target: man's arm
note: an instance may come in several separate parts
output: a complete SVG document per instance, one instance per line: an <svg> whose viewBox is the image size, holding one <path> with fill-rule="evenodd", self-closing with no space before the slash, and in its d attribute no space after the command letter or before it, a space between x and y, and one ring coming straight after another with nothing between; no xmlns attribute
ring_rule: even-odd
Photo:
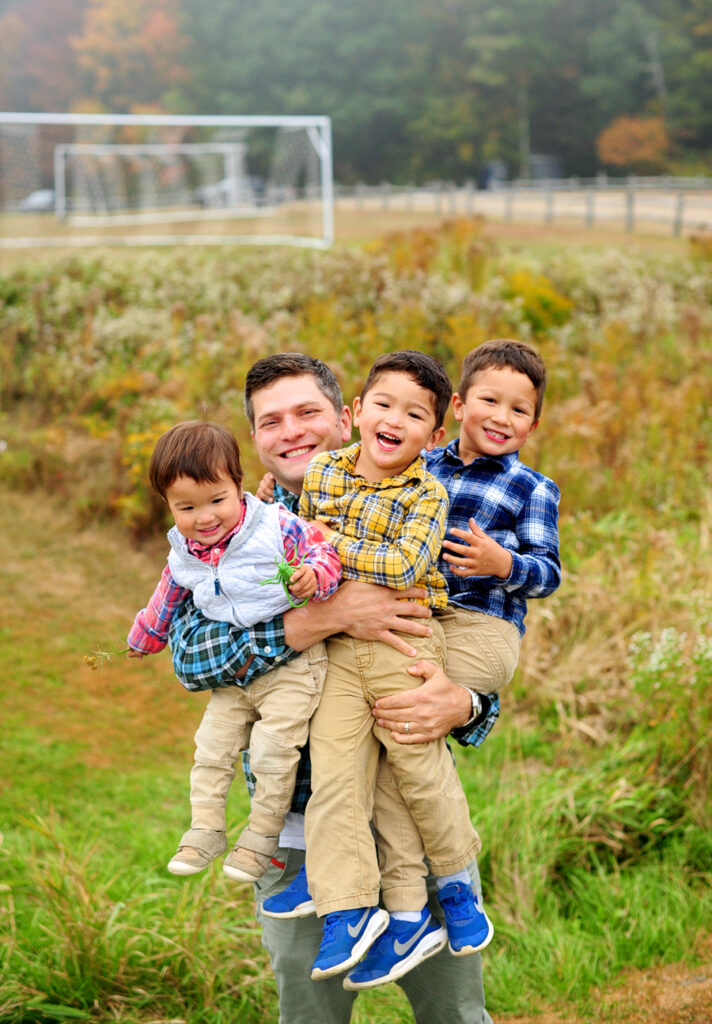
<svg viewBox="0 0 712 1024"><path fill-rule="evenodd" d="M417 653L398 632L421 636L429 635L429 609L414 601L424 593L416 587L397 594L383 587L347 580L329 600L293 609L267 623L260 623L248 630L226 623L209 620L187 599L175 615L170 629L170 642L175 673L185 688L192 691L212 689L233 685L246 685L313 644L337 632L346 632L358 638L384 641L411 658Z"/></svg>

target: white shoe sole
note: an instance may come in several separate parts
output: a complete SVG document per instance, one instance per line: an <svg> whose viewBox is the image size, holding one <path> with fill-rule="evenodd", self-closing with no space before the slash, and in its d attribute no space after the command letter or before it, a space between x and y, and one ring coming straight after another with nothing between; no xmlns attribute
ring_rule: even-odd
<svg viewBox="0 0 712 1024"><path fill-rule="evenodd" d="M244 870L227 865L223 865L223 873L232 880L242 882L256 882L262 875L253 875Z"/></svg>
<svg viewBox="0 0 712 1024"><path fill-rule="evenodd" d="M280 919L289 919L305 917L315 914L315 905L311 899L287 911L277 912L266 909L263 903L261 910L262 915L269 918Z"/></svg>
<svg viewBox="0 0 712 1024"><path fill-rule="evenodd" d="M167 870L172 874L178 876L188 876L193 875L205 870L210 865L208 864L197 866L191 865L177 860L173 860L167 864Z"/></svg>
<svg viewBox="0 0 712 1024"><path fill-rule="evenodd" d="M398 979L408 973L422 962L444 949L447 944L447 933L443 927L437 932L433 932L406 957L393 966L388 974L380 978L361 982L352 982L349 976L343 980L343 989L357 991L362 989L378 987Z"/></svg>
<svg viewBox="0 0 712 1024"><path fill-rule="evenodd" d="M325 969L316 968L312 969L311 976L312 980L319 980L339 974L353 967L362 958L373 943L387 928L390 918L386 910L379 908L376 914L371 917L363 934L356 942L349 957L341 963Z"/></svg>
<svg viewBox="0 0 712 1024"><path fill-rule="evenodd" d="M473 954L479 952L487 947L493 938L494 930L492 923L488 920L489 930L484 940L476 946L466 946L456 950L449 944L449 950L453 956L464 956Z"/></svg>

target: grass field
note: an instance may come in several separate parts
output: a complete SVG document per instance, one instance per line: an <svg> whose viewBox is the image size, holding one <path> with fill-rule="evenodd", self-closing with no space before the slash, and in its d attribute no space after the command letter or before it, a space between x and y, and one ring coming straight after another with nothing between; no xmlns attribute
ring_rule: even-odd
<svg viewBox="0 0 712 1024"><path fill-rule="evenodd" d="M484 337L505 333L534 339L548 362L551 378L543 418L526 459L556 479L562 490L563 588L531 609L521 664L496 730L479 751L458 752L458 763L483 842L482 877L498 936L484 957L488 1002L495 1020L672 1022L698 1024L709 1019L712 849L710 732L712 515L710 390L712 385L712 264L682 245L661 240L649 248L527 232L456 223L326 253L100 253L14 262L0 275L0 489L6 550L0 572L6 599L0 633L1 717L0 1021L120 1021L124 1024L277 1021L274 988L253 920L250 894L215 871L187 882L171 878L163 867L185 825L192 738L205 698L182 692L164 655L138 664L115 658L94 671L82 659L87 650L119 643L154 583L166 552L144 482L147 453L164 423L199 413L223 417L249 446L238 404L245 367L265 351L299 347L332 361L350 398L378 348L420 346L442 358L455 378L462 354ZM412 1019L395 986L360 1001L357 1020L388 1024ZM231 828L237 832L248 806L238 783L231 797ZM663 965L678 963L683 983L665 990ZM645 1009L644 978L658 977L656 1003Z"/></svg>

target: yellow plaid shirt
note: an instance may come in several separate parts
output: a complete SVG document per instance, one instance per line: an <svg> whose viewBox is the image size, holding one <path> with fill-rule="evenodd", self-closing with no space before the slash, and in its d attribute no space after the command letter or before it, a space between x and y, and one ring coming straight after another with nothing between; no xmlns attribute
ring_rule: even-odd
<svg viewBox="0 0 712 1024"><path fill-rule="evenodd" d="M436 565L445 531L448 509L448 497L445 488L428 472L423 458L419 455L403 473L371 483L354 473L361 446L357 443L347 448L317 455L308 466L298 512L306 520L320 519L330 526L327 539L337 551L343 567L343 577L379 584L402 591L417 584L427 590L428 598L422 602L433 608L444 609L447 603L447 585Z"/></svg>

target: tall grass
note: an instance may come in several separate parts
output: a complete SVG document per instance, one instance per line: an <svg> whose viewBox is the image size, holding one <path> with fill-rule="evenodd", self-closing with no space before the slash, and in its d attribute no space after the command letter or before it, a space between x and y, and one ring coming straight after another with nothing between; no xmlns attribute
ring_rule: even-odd
<svg viewBox="0 0 712 1024"><path fill-rule="evenodd" d="M173 881L163 867L184 827L190 736L200 711L170 680L168 658L152 660L147 670L114 663L93 674L81 663L81 651L120 636L159 572L164 546L152 539L160 516L144 484L146 463L156 434L176 420L203 413L229 422L244 443L249 479L258 475L239 401L245 372L254 359L270 351L301 348L333 364L350 398L382 349L418 346L442 358L455 382L464 352L489 336L513 335L534 340L548 362L550 381L542 421L522 457L560 483L563 584L555 596L531 606L521 661L496 730L478 751L456 751L475 822L484 840L481 873L498 937L485 955L487 995L493 1012L525 1012L568 999L591 1016L593 986L611 979L625 966L694 956L697 936L712 929L712 755L710 750L712 465L712 266L699 247L687 257L628 253L500 254L485 245L477 221L382 239L366 248L325 253L159 253L62 259L0 277L0 491L11 551L0 567L0 583L14 598L0 626L0 671L12 684L0 690L5 735L0 753L3 788L0 906L0 1019L14 1022L79 1020L137 1022L277 1021L274 988L247 895L215 870L192 880ZM357 1020L408 1021L408 1006L393 987L358 999ZM244 818L247 798L236 784L232 818Z"/></svg>

